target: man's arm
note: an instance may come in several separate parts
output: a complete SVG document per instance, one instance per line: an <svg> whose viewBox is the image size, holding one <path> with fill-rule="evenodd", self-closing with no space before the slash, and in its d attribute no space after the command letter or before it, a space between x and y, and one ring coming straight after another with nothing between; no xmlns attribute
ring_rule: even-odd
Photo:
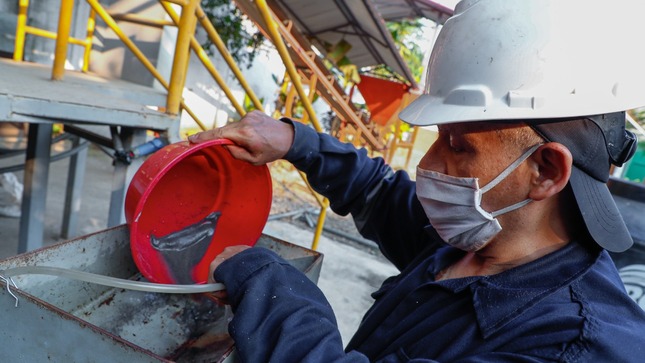
<svg viewBox="0 0 645 363"><path fill-rule="evenodd" d="M270 250L262 248L250 248L236 254L211 268L215 268L213 276L216 281L224 283L227 287L228 299L235 315L229 325L229 332L235 341L242 362L368 362L367 358L357 353L345 354L333 311L321 291L303 274Z"/></svg>
<svg viewBox="0 0 645 363"><path fill-rule="evenodd" d="M420 251L428 247L432 240L423 228L429 223L416 195L416 186L405 171L394 172L381 158L370 158L365 149L356 149L353 145L341 142L329 135L317 132L301 123L293 122L295 135L293 145L284 158L292 163L300 170L306 173L309 182L313 189L330 200L331 209L342 216L351 213L358 228L363 236L378 243L384 255L401 270L418 255Z"/></svg>
<svg viewBox="0 0 645 363"><path fill-rule="evenodd" d="M341 215L352 214L361 234L379 244L384 254L400 269L406 266L419 252L430 244L431 240L423 229L429 223L415 193L415 184L405 172L395 172L380 158L370 159L365 149L357 150L353 145L342 143L330 135L318 133L304 124L288 120L278 121L260 112L254 111L246 115L242 120L217 129L206 131L191 137L190 142L199 142L214 138L226 138L234 141L236 145L226 146L234 157L257 165L283 158L291 162L299 169L307 174L308 181L315 190L329 199L332 210Z"/></svg>

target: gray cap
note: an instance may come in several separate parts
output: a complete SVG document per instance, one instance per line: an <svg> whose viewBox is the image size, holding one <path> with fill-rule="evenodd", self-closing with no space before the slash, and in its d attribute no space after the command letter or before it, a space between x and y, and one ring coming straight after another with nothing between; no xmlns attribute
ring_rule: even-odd
<svg viewBox="0 0 645 363"><path fill-rule="evenodd" d="M625 112L619 112L570 120L532 120L528 125L548 141L561 143L569 149L573 157L573 165L570 182L578 206L588 231L594 240L602 247L613 252L623 252L632 246L633 242L630 234L606 185L609 178L610 164L620 166L634 154L637 145L636 136L625 128Z"/></svg>

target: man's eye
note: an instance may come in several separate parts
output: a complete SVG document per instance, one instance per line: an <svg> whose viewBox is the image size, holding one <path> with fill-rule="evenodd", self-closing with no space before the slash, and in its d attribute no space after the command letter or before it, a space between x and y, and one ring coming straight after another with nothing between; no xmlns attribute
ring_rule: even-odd
<svg viewBox="0 0 645 363"><path fill-rule="evenodd" d="M452 150L456 152L463 152L464 150L464 148L458 140L457 140L451 135L449 140L449 144Z"/></svg>

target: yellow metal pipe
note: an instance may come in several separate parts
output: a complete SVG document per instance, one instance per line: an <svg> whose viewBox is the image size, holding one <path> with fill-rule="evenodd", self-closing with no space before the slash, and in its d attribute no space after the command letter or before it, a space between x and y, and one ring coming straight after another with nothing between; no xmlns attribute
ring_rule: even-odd
<svg viewBox="0 0 645 363"><path fill-rule="evenodd" d="M322 132L322 128L319 123L309 98L305 93L301 83L301 79L289 55L285 45L279 33L276 25L264 0L256 0L256 3L267 25L269 33L285 65L288 75L301 99L314 127L317 131ZM312 249L316 251L323 230L327 209L329 205L328 199L320 196L312 189L303 172L298 171L302 178L321 207L320 213L317 224L312 243ZM285 102L289 104L289 93ZM286 107L286 113L291 112ZM286 83L286 75L285 77L285 85Z"/></svg>
<svg viewBox="0 0 645 363"><path fill-rule="evenodd" d="M110 14L114 19L118 21L124 21L146 26L157 27L161 28L165 26L174 26L174 23L166 20L158 19L154 19L148 18L135 14L129 14Z"/></svg>
<svg viewBox="0 0 645 363"><path fill-rule="evenodd" d="M294 85L292 83L292 86L288 88L288 92L286 94L285 99L285 103L284 107L285 109L284 116L289 117L289 118L293 117L293 107L296 102L296 99L295 101L297 91Z"/></svg>
<svg viewBox="0 0 645 363"><path fill-rule="evenodd" d="M62 80L64 75L65 70L64 68L67 56L67 51L71 28L73 8L74 4L74 0L61 0L61 6L59 14L58 28L56 40L55 52L52 73L52 80Z"/></svg>
<svg viewBox="0 0 645 363"><path fill-rule="evenodd" d="M25 26L25 33L50 39L56 39L58 35L59 34L55 32L29 26Z"/></svg>
<svg viewBox="0 0 645 363"><path fill-rule="evenodd" d="M218 85L222 90L240 116L244 116L246 112L242 105L236 100L232 92L226 83L226 82L216 69L208 57L208 55L194 37L191 41L191 47Z"/></svg>
<svg viewBox="0 0 645 363"><path fill-rule="evenodd" d="M243 116L247 113L235 98L226 82L216 69L210 60L208 55L193 36L190 43L192 49L216 82L223 91L239 115ZM176 25L179 21L179 17L172 7L168 4L162 1L161 4Z"/></svg>
<svg viewBox="0 0 645 363"><path fill-rule="evenodd" d="M317 201L321 208L319 217L317 223L316 229L314 233L314 237L312 243L312 249L316 250L318 246L319 240L323 230L327 209L329 206L329 200L315 192L307 180L306 176L303 172L298 170L299 174L309 189L311 193Z"/></svg>
<svg viewBox="0 0 645 363"><path fill-rule="evenodd" d="M203 131L207 130L207 128L201 121L193 111L182 101L181 103L181 107L185 110Z"/></svg>
<svg viewBox="0 0 645 363"><path fill-rule="evenodd" d="M299 95L315 129L319 132L323 131L311 103L307 97L298 74L292 59L290 57L288 51L282 38L279 33L277 25L272 17L271 12L265 0L256 0L256 4L263 18L267 25L268 31L276 47L296 89Z"/></svg>
<svg viewBox="0 0 645 363"><path fill-rule="evenodd" d="M101 19L105 22L108 27L110 27L119 38L146 68L165 89L168 89L168 84L161 74L156 69L154 66L127 35L123 33L123 32L115 21L100 4L97 0L86 0L87 2Z"/></svg>
<svg viewBox="0 0 645 363"><path fill-rule="evenodd" d="M140 50L123 32L116 22L100 4L97 0L86 0L91 7L96 13L115 33L119 38L142 63L155 78L165 89L169 89L169 84ZM180 101L180 106L188 112L189 114L203 130L207 129L204 125L188 107L183 101Z"/></svg>
<svg viewBox="0 0 645 363"><path fill-rule="evenodd" d="M171 3L173 3L182 6L188 5L188 1L190 0L163 0Z"/></svg>
<svg viewBox="0 0 645 363"><path fill-rule="evenodd" d="M29 26L25 26L25 31L26 33L50 39L57 39L57 33ZM85 40L80 39L71 37L68 38L68 42L75 45L85 45Z"/></svg>
<svg viewBox="0 0 645 363"><path fill-rule="evenodd" d="M310 102L313 102L316 92L316 90L318 78L316 74L313 74L309 81L309 91L308 98ZM302 122L306 124L309 120L308 117L308 113L305 113L302 118Z"/></svg>
<svg viewBox="0 0 645 363"><path fill-rule="evenodd" d="M88 19L84 51L82 72L88 72L89 68L90 56L92 48L93 38L94 33L96 24L96 13L94 9L91 9Z"/></svg>
<svg viewBox="0 0 645 363"><path fill-rule="evenodd" d="M307 55L311 52L302 51L298 42L295 38L289 31L286 26L280 25L279 30L288 43L294 47L296 54L305 65L308 68L319 75L319 80L323 85L332 99L337 101L337 105L339 109L337 113L345 114L354 125L357 128L364 134L364 138L376 149L381 149L385 146L376 138L361 120L359 115L354 112L348 99L346 99L347 95L343 95L334 85L334 77L329 74L326 78L312 57ZM337 106L330 104L334 109Z"/></svg>
<svg viewBox="0 0 645 363"><path fill-rule="evenodd" d="M316 200L321 207L323 207L325 202L325 198L317 193L313 189L309 183L304 172L298 170L298 172L308 188L312 195Z"/></svg>
<svg viewBox="0 0 645 363"><path fill-rule="evenodd" d="M327 212L327 208L329 203L327 199L324 199L325 203L326 201L326 206L321 207L320 212L317 223L315 233L314 231L314 236L311 249L315 251L318 249L319 241L322 234L323 229Z"/></svg>
<svg viewBox="0 0 645 363"><path fill-rule="evenodd" d="M283 79L280 85L279 97L281 97L281 95L287 95L288 87L290 83L288 80L289 78L288 74L285 69L285 74L283 75ZM274 118L279 118L282 116L281 112L282 108L286 105L283 104L278 106L271 116ZM286 97L285 100L286 102Z"/></svg>
<svg viewBox="0 0 645 363"><path fill-rule="evenodd" d="M210 39L216 47L244 90L251 100L257 110L264 110L264 107L247 82L241 71L228 51L226 46L221 38L201 7L202 6L198 6L197 11L197 17L200 23L208 35Z"/></svg>
<svg viewBox="0 0 645 363"><path fill-rule="evenodd" d="M170 86L168 90L167 103L167 113L176 114L179 112L186 75L190 57L190 41L194 35L197 21L195 13L200 0L190 0L188 4L183 7L181 16L179 20L177 39L175 49L170 81Z"/></svg>
<svg viewBox="0 0 645 363"><path fill-rule="evenodd" d="M24 54L24 47L26 31L27 16L29 4L29 0L20 0L19 3L18 15L17 19L15 40L14 47L14 52L13 59L16 61L22 61Z"/></svg>

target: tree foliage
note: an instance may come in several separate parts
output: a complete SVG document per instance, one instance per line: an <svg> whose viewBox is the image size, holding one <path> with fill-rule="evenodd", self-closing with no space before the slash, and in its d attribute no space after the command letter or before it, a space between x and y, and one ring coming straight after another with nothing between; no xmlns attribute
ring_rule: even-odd
<svg viewBox="0 0 645 363"><path fill-rule="evenodd" d="M248 28L245 24L246 16L231 0L202 0L201 5L208 18L211 22L226 45L231 55L238 64L250 67L261 46L264 41L264 37L257 29L253 32L249 33ZM203 46L209 54L213 54L212 42L208 38Z"/></svg>
<svg viewBox="0 0 645 363"><path fill-rule="evenodd" d="M398 49L400 54L410 69L413 76L417 82L419 82L423 73L424 67L423 60L424 56L424 52L417 43L418 39L420 39L422 35L422 23L418 20L409 20L405 19L398 22L388 22L386 25L391 34L395 44Z"/></svg>

